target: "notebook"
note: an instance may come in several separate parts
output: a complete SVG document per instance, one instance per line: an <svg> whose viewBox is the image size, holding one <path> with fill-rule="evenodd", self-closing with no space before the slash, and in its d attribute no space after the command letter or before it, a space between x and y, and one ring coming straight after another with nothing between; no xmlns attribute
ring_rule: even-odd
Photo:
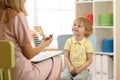
<svg viewBox="0 0 120 80"><path fill-rule="evenodd" d="M50 58L61 54L63 51L43 51L45 52L41 52L30 60L33 62L39 62Z"/></svg>

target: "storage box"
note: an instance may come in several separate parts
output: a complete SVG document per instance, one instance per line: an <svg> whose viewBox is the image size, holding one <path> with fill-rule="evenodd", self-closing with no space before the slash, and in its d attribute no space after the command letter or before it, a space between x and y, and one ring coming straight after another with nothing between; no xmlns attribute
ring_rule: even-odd
<svg viewBox="0 0 120 80"><path fill-rule="evenodd" d="M111 56L103 55L102 58L102 79L105 80L113 79L113 58Z"/></svg>
<svg viewBox="0 0 120 80"><path fill-rule="evenodd" d="M99 22L100 26L113 26L113 14L111 13L101 13L99 16Z"/></svg>
<svg viewBox="0 0 120 80"><path fill-rule="evenodd" d="M113 52L113 39L109 38L104 38L102 41L102 51L105 52Z"/></svg>

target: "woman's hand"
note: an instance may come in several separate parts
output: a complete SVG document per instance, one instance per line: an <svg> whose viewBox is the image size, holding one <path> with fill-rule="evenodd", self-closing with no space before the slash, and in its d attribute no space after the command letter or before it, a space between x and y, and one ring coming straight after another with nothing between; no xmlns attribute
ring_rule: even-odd
<svg viewBox="0 0 120 80"><path fill-rule="evenodd" d="M41 42L41 45L42 43L45 47L49 46L52 41L52 37L49 37L49 39L46 39Z"/></svg>
<svg viewBox="0 0 120 80"><path fill-rule="evenodd" d="M44 40L46 41L50 39L51 37L52 39L53 34L50 34L47 38L46 36Z"/></svg>

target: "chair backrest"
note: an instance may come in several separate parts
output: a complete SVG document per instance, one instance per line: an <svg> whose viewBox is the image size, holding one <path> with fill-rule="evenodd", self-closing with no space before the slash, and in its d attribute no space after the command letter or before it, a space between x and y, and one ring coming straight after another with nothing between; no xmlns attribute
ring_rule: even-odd
<svg viewBox="0 0 120 80"><path fill-rule="evenodd" d="M0 40L0 80L11 80L11 78L10 69L14 67L15 65L15 55L14 50L15 52L14 47L14 46L13 42L4 40Z"/></svg>
<svg viewBox="0 0 120 80"><path fill-rule="evenodd" d="M63 35L58 35L57 40L58 46L58 50L64 51L62 50L64 50L64 46L66 42L67 39L73 36L71 35L73 34L67 34Z"/></svg>
<svg viewBox="0 0 120 80"><path fill-rule="evenodd" d="M58 35L57 40L58 46L58 50L64 50L64 46L67 39L73 36L71 35L73 34L66 34L64 35ZM93 35L90 35L88 39L90 40L93 46L93 47L95 51L96 43L96 36L92 34Z"/></svg>
<svg viewBox="0 0 120 80"><path fill-rule="evenodd" d="M95 51L96 47L96 43L97 39L95 35L91 34L93 35L90 35L88 39L91 41L94 51Z"/></svg>

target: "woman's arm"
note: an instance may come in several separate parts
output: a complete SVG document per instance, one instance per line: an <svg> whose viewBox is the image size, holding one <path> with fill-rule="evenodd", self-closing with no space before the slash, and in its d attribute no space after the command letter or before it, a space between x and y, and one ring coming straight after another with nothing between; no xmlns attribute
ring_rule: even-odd
<svg viewBox="0 0 120 80"><path fill-rule="evenodd" d="M52 37L51 37L47 40L45 40L41 42L39 46L33 48L31 44L32 43L29 43L26 45L22 47L23 52L25 57L29 59L33 58L33 57L43 50L43 49L49 45L50 45L50 44L52 41Z"/></svg>
<svg viewBox="0 0 120 80"><path fill-rule="evenodd" d="M17 41L21 47L24 55L26 58L30 59L36 55L40 52L47 46L52 42L52 37L51 34L48 38L41 42L39 46L37 47L31 47L34 45L31 44L32 38L31 33L30 33L28 25L25 14L22 12L20 12L15 18L14 23L14 27L13 28L15 36Z"/></svg>

